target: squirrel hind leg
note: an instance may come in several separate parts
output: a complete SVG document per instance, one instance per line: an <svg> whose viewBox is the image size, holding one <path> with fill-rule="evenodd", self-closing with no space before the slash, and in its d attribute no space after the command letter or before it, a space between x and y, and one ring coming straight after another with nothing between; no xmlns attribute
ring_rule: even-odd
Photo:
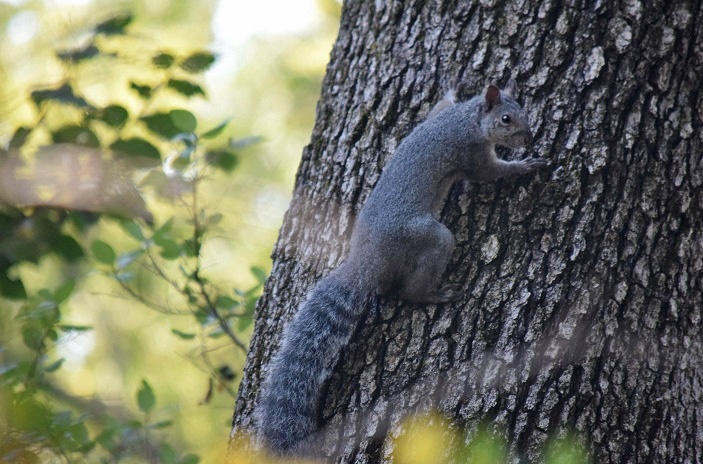
<svg viewBox="0 0 703 464"><path fill-rule="evenodd" d="M450 231L442 224L432 219L413 228L414 234L407 242L412 243L414 256L412 264L404 277L399 290L399 296L404 300L415 303L436 304L449 302L458 299L461 295L461 285L448 285L440 287L440 281L449 262L454 248L454 240Z"/></svg>

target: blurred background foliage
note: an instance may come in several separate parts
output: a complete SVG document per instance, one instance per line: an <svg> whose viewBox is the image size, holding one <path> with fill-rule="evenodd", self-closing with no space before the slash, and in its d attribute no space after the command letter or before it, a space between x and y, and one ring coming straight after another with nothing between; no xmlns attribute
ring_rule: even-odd
<svg viewBox="0 0 703 464"><path fill-rule="evenodd" d="M501 464L513 462L520 462L542 464L587 464L591 462L582 436L568 429L553 433L549 440L530 455L518 455L511 446L502 427L492 421L486 421L476 424L466 424L468 429L460 426L436 409L407 415L390 431L391 445L381 452L383 459L394 464ZM286 463L305 464L315 464L321 461L307 460L284 460L263 450L252 448L248 437L242 435L233 437L231 461L238 464L282 464Z"/></svg>
<svg viewBox="0 0 703 464"><path fill-rule="evenodd" d="M196 1L192 0L0 0L0 243L0 462L221 462L227 440L236 391L251 330L251 312L270 264L269 254L289 198L302 147L308 142L320 85L338 23L340 4L335 0Z"/></svg>

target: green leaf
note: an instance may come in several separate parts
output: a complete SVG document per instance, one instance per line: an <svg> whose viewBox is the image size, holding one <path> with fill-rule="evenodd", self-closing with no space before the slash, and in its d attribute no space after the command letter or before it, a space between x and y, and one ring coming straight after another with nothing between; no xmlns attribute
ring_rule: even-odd
<svg viewBox="0 0 703 464"><path fill-rule="evenodd" d="M122 14L111 18L98 24L94 29L95 34L112 35L120 35L125 34L125 28L133 21L133 14Z"/></svg>
<svg viewBox="0 0 703 464"><path fill-rule="evenodd" d="M144 116L141 119L150 131L166 139L171 139L181 132L175 125L173 120L168 113L155 113L155 114Z"/></svg>
<svg viewBox="0 0 703 464"><path fill-rule="evenodd" d="M168 247L172 245L169 242L175 243L171 237L169 233L171 229L172 223L172 219L167 221L164 225L155 232L152 238L155 244L162 247Z"/></svg>
<svg viewBox="0 0 703 464"><path fill-rule="evenodd" d="M98 118L103 121L109 125L114 127L118 127L122 125L128 120L129 114L127 110L123 107L119 105L109 105L102 110L99 114Z"/></svg>
<svg viewBox="0 0 703 464"><path fill-rule="evenodd" d="M172 329L172 333L183 339L188 340L195 338L196 334L192 333L183 332L177 329Z"/></svg>
<svg viewBox="0 0 703 464"><path fill-rule="evenodd" d="M234 170L238 163L237 155L232 150L226 149L219 150L215 150L207 152L205 158L207 163L208 163L223 170L224 172L229 173Z"/></svg>
<svg viewBox="0 0 703 464"><path fill-rule="evenodd" d="M179 464L197 464L200 462L200 458L196 455L192 454L188 454L183 457L178 463Z"/></svg>
<svg viewBox="0 0 703 464"><path fill-rule="evenodd" d="M208 69L214 62L216 58L212 53L202 51L194 53L186 58L180 65L181 68L187 72L192 73L199 73L204 71Z"/></svg>
<svg viewBox="0 0 703 464"><path fill-rule="evenodd" d="M72 421L64 427L62 427L62 434L58 436L58 445L62 450L78 452L81 451L85 452L91 449L93 445L89 438L89 434L85 425L83 422L77 422L71 417L68 418Z"/></svg>
<svg viewBox="0 0 703 464"><path fill-rule="evenodd" d="M39 351L43 349L44 345L43 339L43 335L42 331L35 327L31 326L27 326L22 329L22 336L24 344L30 349L35 351Z"/></svg>
<svg viewBox="0 0 703 464"><path fill-rule="evenodd" d="M43 299L49 301L54 301L54 296L48 289L44 288L41 288L37 293L37 295L41 297Z"/></svg>
<svg viewBox="0 0 703 464"><path fill-rule="evenodd" d="M219 213L215 213L207 217L207 224L210 226L215 226L221 222L224 217L223 214Z"/></svg>
<svg viewBox="0 0 703 464"><path fill-rule="evenodd" d="M162 159L159 150L149 142L140 138L135 137L129 139L116 141L109 147L113 150L131 155L142 156L154 159Z"/></svg>
<svg viewBox="0 0 703 464"><path fill-rule="evenodd" d="M507 462L506 447L506 443L504 439L496 434L488 427L481 424L468 445L462 446L458 452L458 462L468 462L478 464L500 463Z"/></svg>
<svg viewBox="0 0 703 464"><path fill-rule="evenodd" d="M147 99L151 97L152 93L152 89L150 86L146 85L141 85L134 82L130 82L130 89L134 90L138 95L144 99Z"/></svg>
<svg viewBox="0 0 703 464"><path fill-rule="evenodd" d="M109 428L105 429L95 438L95 442L113 454L117 454L116 444L115 439L120 431L120 427L114 426L110 426ZM106 462L105 460L100 462Z"/></svg>
<svg viewBox="0 0 703 464"><path fill-rule="evenodd" d="M209 320L209 314L205 311L201 309L199 309L195 311L194 310L193 314L196 319L197 322L201 325L206 325Z"/></svg>
<svg viewBox="0 0 703 464"><path fill-rule="evenodd" d="M37 433L48 432L54 421L53 414L47 407L40 403L33 396L27 396L24 401L6 402L7 409L3 411L7 418L11 418L13 427L17 427L17 430L21 430L32 433ZM2 438L7 438L4 432ZM42 462L38 460L34 462Z"/></svg>
<svg viewBox="0 0 703 464"><path fill-rule="evenodd" d="M90 43L84 47L60 52L57 52L57 57L63 61L75 63L84 60L91 59L99 55L100 53L99 49L92 43Z"/></svg>
<svg viewBox="0 0 703 464"><path fill-rule="evenodd" d="M198 254L199 247L193 239L187 239L183 244L182 250L185 256L192 257L196 257Z"/></svg>
<svg viewBox="0 0 703 464"><path fill-rule="evenodd" d="M175 60L173 56L165 52L161 52L152 58L152 62L157 68L166 69L170 68L173 64Z"/></svg>
<svg viewBox="0 0 703 464"><path fill-rule="evenodd" d="M58 333L55 329L51 328L46 331L46 338L54 342L58 340Z"/></svg>
<svg viewBox="0 0 703 464"><path fill-rule="evenodd" d="M230 311L240 306L239 302L227 296L218 296L215 305L218 309L226 311Z"/></svg>
<svg viewBox="0 0 703 464"><path fill-rule="evenodd" d="M160 452L161 462L164 464L178 464L176 452L173 449L169 444L165 442L161 444Z"/></svg>
<svg viewBox="0 0 703 464"><path fill-rule="evenodd" d="M179 245L173 240L169 238L161 237L156 242L161 249L160 255L167 260L173 260L179 258L181 255L181 249Z"/></svg>
<svg viewBox="0 0 703 464"><path fill-rule="evenodd" d="M76 284L75 280L70 280L57 289L54 293L53 297L57 304L60 304L66 300L67 300L75 288Z"/></svg>
<svg viewBox="0 0 703 464"><path fill-rule="evenodd" d="M164 421L160 421L150 424L147 429L154 430L158 430L162 429L167 428L173 425L173 421L171 420L162 420Z"/></svg>
<svg viewBox="0 0 703 464"><path fill-rule="evenodd" d="M12 279L3 272L0 272L0 294L7 298L16 299L26 299L27 295L22 281L19 279Z"/></svg>
<svg viewBox="0 0 703 464"><path fill-rule="evenodd" d="M9 143L9 148L12 149L21 148L19 147L23 146L32 129L27 127L18 127L15 131Z"/></svg>
<svg viewBox="0 0 703 464"><path fill-rule="evenodd" d="M172 110L169 112L169 116L174 126L182 132L194 132L197 127L197 121L194 115L188 111L184 110Z"/></svg>
<svg viewBox="0 0 703 464"><path fill-rule="evenodd" d="M46 372L53 372L59 369L64 362L66 358L62 358L50 364L44 368L45 373Z"/></svg>
<svg viewBox="0 0 703 464"><path fill-rule="evenodd" d="M71 236L62 234L57 238L54 250L57 254L66 260L72 262L85 256L85 254L80 244Z"/></svg>
<svg viewBox="0 0 703 464"><path fill-rule="evenodd" d="M238 332L243 332L250 327L253 322L253 318L250 316L242 316L237 319L237 326Z"/></svg>
<svg viewBox="0 0 703 464"><path fill-rule="evenodd" d="M253 265L250 269L251 272L260 284L264 283L267 277L267 275L265 271L259 267Z"/></svg>
<svg viewBox="0 0 703 464"><path fill-rule="evenodd" d="M140 388L137 393L137 402L140 410L145 413L149 413L154 407L156 403L156 399L153 391L150 385L144 380L142 380L142 384Z"/></svg>
<svg viewBox="0 0 703 464"><path fill-rule="evenodd" d="M200 137L206 139L213 139L220 135L224 130L231 120L232 119L227 119L212 129L202 134Z"/></svg>
<svg viewBox="0 0 703 464"><path fill-rule="evenodd" d="M39 397L39 394L32 396L27 395L22 401L13 401L5 402L7 409L2 410L5 416L10 419L9 426L16 430L20 430L25 434L36 435L31 432L39 432L40 436L45 436L54 421L52 412L45 406L37 401L34 396ZM8 438L4 431L3 433L3 439ZM38 459L35 461L26 461L29 462L42 462ZM10 458L10 462L17 462ZM3 459L7 456L3 454Z"/></svg>
<svg viewBox="0 0 703 464"><path fill-rule="evenodd" d="M68 125L62 127L52 134L53 143L69 143L92 147L99 147L100 143L96 135L88 128L75 125Z"/></svg>
<svg viewBox="0 0 703 464"><path fill-rule="evenodd" d="M246 298L244 302L244 306L247 314L253 314L257 302L260 296L252 295Z"/></svg>
<svg viewBox="0 0 703 464"><path fill-rule="evenodd" d="M170 79L168 82L168 87L173 89L177 92L184 96L189 97L196 95L200 95L205 96L205 92L201 86L197 84L193 83L189 81L176 79Z"/></svg>
<svg viewBox="0 0 703 464"><path fill-rule="evenodd" d="M91 250L97 261L106 264L111 265L115 262L116 256L115 252L110 245L104 242L99 240L95 240L91 245Z"/></svg>
<svg viewBox="0 0 703 464"><path fill-rule="evenodd" d="M144 241L145 237L139 224L132 220L123 220L120 224L125 231L132 237L136 240L140 242Z"/></svg>
<svg viewBox="0 0 703 464"><path fill-rule="evenodd" d="M172 216L170 219L163 224L156 230L154 234L154 238L167 236L170 232L173 226L173 224L174 220Z"/></svg>
<svg viewBox="0 0 703 464"><path fill-rule="evenodd" d="M229 365L224 364L220 366L217 370L218 375L224 380L229 382L233 381L236 377L236 374Z"/></svg>
<svg viewBox="0 0 703 464"><path fill-rule="evenodd" d="M188 288L186 294L188 297L188 303L193 306L198 304L198 297L194 294L190 288Z"/></svg>
<svg viewBox="0 0 703 464"><path fill-rule="evenodd" d="M68 221L75 227L78 232L85 232L88 228L92 226L97 222L99 217L98 213L95 213L83 211L67 211ZM81 246L81 252L83 252ZM81 258L84 255L81 254Z"/></svg>
<svg viewBox="0 0 703 464"><path fill-rule="evenodd" d="M54 426L58 426L62 428L65 428L71 425L72 421L72 415L71 411L63 410L55 413L52 421Z"/></svg>
<svg viewBox="0 0 703 464"><path fill-rule="evenodd" d="M76 95L73 90L70 84L66 83L54 89L39 90L31 92L31 98L37 107L46 101L54 101L72 105L81 108L89 108L90 106L86 100Z"/></svg>
<svg viewBox="0 0 703 464"><path fill-rule="evenodd" d="M588 455L585 450L578 441L575 436L567 436L567 437L559 439L547 444L547 451L544 460L545 464L586 464L589 462Z"/></svg>

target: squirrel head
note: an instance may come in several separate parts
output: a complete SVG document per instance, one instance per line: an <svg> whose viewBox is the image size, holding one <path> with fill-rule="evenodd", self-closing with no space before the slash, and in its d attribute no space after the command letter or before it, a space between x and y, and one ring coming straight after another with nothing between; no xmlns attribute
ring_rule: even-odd
<svg viewBox="0 0 703 464"><path fill-rule="evenodd" d="M514 80L510 79L505 89L501 90L496 85L489 85L484 92L481 108L481 126L490 141L497 145L505 146L509 148L522 148L531 142L533 138L525 112L512 96L516 91L516 85Z"/></svg>

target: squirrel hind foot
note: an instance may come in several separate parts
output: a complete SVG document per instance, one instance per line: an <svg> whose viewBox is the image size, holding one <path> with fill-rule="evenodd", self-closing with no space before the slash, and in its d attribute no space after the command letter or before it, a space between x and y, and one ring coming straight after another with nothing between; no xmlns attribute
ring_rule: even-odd
<svg viewBox="0 0 703 464"><path fill-rule="evenodd" d="M432 295L430 302L436 304L448 303L459 300L463 295L463 289L461 284L449 284L441 287Z"/></svg>
<svg viewBox="0 0 703 464"><path fill-rule="evenodd" d="M423 304L439 304L450 303L459 300L464 294L461 284L447 284L432 292L419 297L416 295L405 295L401 294L401 298L414 303Z"/></svg>

